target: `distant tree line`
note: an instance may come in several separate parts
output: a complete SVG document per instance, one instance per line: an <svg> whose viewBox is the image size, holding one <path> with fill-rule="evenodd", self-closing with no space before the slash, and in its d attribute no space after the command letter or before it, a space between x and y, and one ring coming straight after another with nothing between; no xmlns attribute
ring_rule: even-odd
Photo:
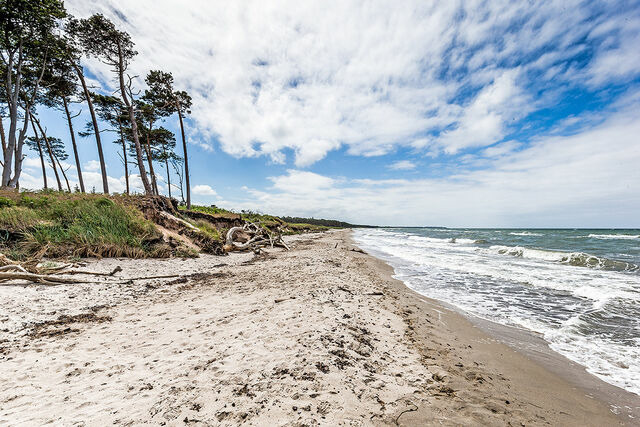
<svg viewBox="0 0 640 427"><path fill-rule="evenodd" d="M351 224L346 222L335 220L320 219L299 217L294 217L282 216L281 219L289 223L300 223L323 226L341 228L375 228L375 226L363 225Z"/></svg>
<svg viewBox="0 0 640 427"><path fill-rule="evenodd" d="M70 157L60 138L48 134L46 126L39 118L38 109L42 107L58 109L67 122L80 191L86 192L78 152L76 135L94 139L100 165L103 193L110 193L101 134L112 131L117 137L115 141L126 179L126 194L130 193L129 174L137 168L146 195L159 194L156 169L164 169L170 196L172 187L177 189L189 208L191 203L187 146L183 119L190 113L192 101L188 93L175 88L172 73L159 70L151 70L145 78L146 88L143 93L135 88L136 78L128 73L129 67L137 54L130 36L100 13L80 20L66 12L62 0L0 0L0 72L3 84L0 88L0 132L2 147L2 188L19 188L25 144L40 156L44 189L49 188L46 170L53 170L58 191L72 191L62 162ZM95 58L109 66L118 89L110 96L89 86L81 62L82 58ZM77 134L73 125L72 104L81 104L87 107L91 119ZM180 127L181 155L176 154L176 136L162 125L163 120L177 115ZM171 169L178 176L178 183L171 183ZM9 123L5 131L4 120Z"/></svg>

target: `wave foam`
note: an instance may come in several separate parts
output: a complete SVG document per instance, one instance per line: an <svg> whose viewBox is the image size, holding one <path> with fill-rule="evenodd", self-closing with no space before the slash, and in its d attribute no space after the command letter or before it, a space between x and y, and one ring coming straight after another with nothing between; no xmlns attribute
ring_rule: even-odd
<svg viewBox="0 0 640 427"><path fill-rule="evenodd" d="M508 233L511 235L518 236L542 236L543 234L538 233L534 233L526 231L522 231L524 232L512 232Z"/></svg>
<svg viewBox="0 0 640 427"><path fill-rule="evenodd" d="M640 235L636 235L616 234L589 234L588 236L589 238L604 239L610 240L611 239L636 239L640 238Z"/></svg>
<svg viewBox="0 0 640 427"><path fill-rule="evenodd" d="M475 240L471 245L461 244L461 238L453 245L448 238L420 237L407 239L410 233L397 234L359 230L354 233L355 240L371 253L382 257L394 267L396 277L421 294L447 302L480 317L509 325L526 328L542 334L552 349L585 366L588 371L608 382L640 394L640 365L634 362L640 358L640 336L637 332L638 309L640 302L640 269L638 265L577 251L530 248L507 243L501 245L482 239ZM588 233L581 233L585 239Z"/></svg>
<svg viewBox="0 0 640 427"><path fill-rule="evenodd" d="M571 253L527 248L518 246L513 247L507 246L492 246L489 248L502 255L510 255L516 257L530 258L535 259L560 263L580 267L584 267L612 271L619 271L634 272L640 270L640 266L635 264L622 261L612 260L581 252L575 252Z"/></svg>

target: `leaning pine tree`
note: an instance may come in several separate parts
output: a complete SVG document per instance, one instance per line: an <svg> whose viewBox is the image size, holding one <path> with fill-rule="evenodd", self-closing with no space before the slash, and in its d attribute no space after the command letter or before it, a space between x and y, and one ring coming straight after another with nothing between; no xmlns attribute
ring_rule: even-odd
<svg viewBox="0 0 640 427"><path fill-rule="evenodd" d="M56 0L2 0L0 4L0 53L2 61L0 68L3 77L3 101L6 102L9 121L8 133L3 146L2 173L0 187L7 188L17 188L22 170L23 149L30 120L31 111L36 102L43 76L50 63L50 58L58 53L52 47L59 21L66 15L62 1Z"/></svg>
<svg viewBox="0 0 640 427"><path fill-rule="evenodd" d="M145 80L151 91L155 93L159 102L161 101L164 107L169 109L173 112L178 114L182 140L185 175L186 195L186 203L188 210L191 206L189 172L187 147L184 128L184 115L189 114L192 102L191 96L184 91L176 91L173 86L173 77L171 73L155 70L150 71Z"/></svg>
<svg viewBox="0 0 640 427"><path fill-rule="evenodd" d="M76 77L72 66L66 55L64 55L52 59L52 64L50 72L45 75L45 80L43 85L46 89L42 98L42 103L47 107L60 110L64 112L69 130L76 168L79 183L80 191L85 193L85 187L77 145L76 136L73 125L72 119L80 113L78 113L73 117L70 110L70 105L75 98L79 96ZM63 44L60 51L66 53L67 49L66 40L60 39Z"/></svg>
<svg viewBox="0 0 640 427"><path fill-rule="evenodd" d="M139 138L131 84L131 79L126 73L130 62L137 53L134 49L134 45L128 33L118 30L113 23L101 14L95 14L88 18L75 21L72 26L72 30L79 40L85 51L100 60L104 63L111 66L118 79L120 96L128 112L136 154L137 162L140 173L140 177L146 194L153 194L153 190L148 179L143 161L142 147Z"/></svg>
<svg viewBox="0 0 640 427"><path fill-rule="evenodd" d="M125 139L125 129L128 123L128 113L120 99L114 96L91 93L91 97L96 108L98 116L102 121L110 126L108 130L118 133L118 138L112 142L118 145L122 150L119 155L123 163L126 188L126 194L130 195L129 170L127 152L127 145ZM87 123L87 127L88 131L79 133L83 136L89 136L91 133L90 128L92 123Z"/></svg>
<svg viewBox="0 0 640 427"><path fill-rule="evenodd" d="M92 131L95 138L101 172L104 193L109 194L108 179L101 138L101 135L90 91L85 78L83 68L80 62L81 57L87 53L85 44L86 42L83 31L87 30L77 19L73 18L67 22L66 31L65 59L75 72L82 89L82 97L87 104L91 119Z"/></svg>

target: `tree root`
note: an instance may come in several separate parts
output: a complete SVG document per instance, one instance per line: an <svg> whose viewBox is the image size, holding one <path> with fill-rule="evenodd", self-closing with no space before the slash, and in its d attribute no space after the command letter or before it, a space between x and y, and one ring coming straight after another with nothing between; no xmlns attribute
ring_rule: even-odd
<svg viewBox="0 0 640 427"><path fill-rule="evenodd" d="M288 246L284 241L282 237L282 232L279 225L275 230L271 230L263 226L259 223L247 223L241 227L237 226L229 229L226 236L226 242L224 247L227 252L237 250L247 250L258 251L262 248L269 246L272 248L278 246L290 250Z"/></svg>

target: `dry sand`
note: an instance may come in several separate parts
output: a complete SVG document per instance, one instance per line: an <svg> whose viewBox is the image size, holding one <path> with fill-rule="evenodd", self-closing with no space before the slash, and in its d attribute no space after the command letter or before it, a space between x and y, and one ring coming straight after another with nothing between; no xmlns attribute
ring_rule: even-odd
<svg viewBox="0 0 640 427"><path fill-rule="evenodd" d="M354 251L347 231L292 238L291 252L273 251L264 257L238 253L227 257L203 257L196 260L105 260L93 262L85 268L94 271L109 271L117 264L123 267L122 277L169 273L195 274L186 279L142 281L114 286L93 279L91 284L50 287L0 285L0 351L0 425L103 425L112 423L130 425L380 425L611 425L632 424L634 420L614 415L604 402L480 331L462 316L433 301L420 297L390 277L391 269L376 258Z"/></svg>

